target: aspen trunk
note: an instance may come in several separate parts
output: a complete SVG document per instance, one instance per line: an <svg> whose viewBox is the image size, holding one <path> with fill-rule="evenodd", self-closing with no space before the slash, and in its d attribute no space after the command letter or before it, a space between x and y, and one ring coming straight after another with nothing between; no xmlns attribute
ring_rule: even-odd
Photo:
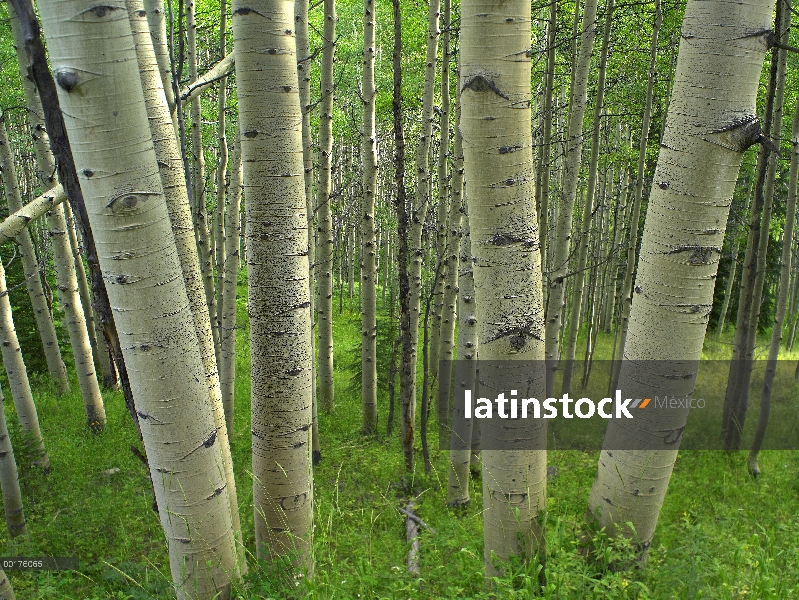
<svg viewBox="0 0 799 600"><path fill-rule="evenodd" d="M548 233L549 226L548 217L549 206L552 133L553 111L554 75L556 64L557 1L553 0L550 5L550 12L547 30L547 51L544 93L542 115L543 121L541 149L542 154L540 178L540 186L537 192L539 200L538 210L539 222L539 231L542 269L547 270L547 255Z"/></svg>
<svg viewBox="0 0 799 600"><path fill-rule="evenodd" d="M78 242L73 214L68 203L63 206L64 215L66 219L66 230L69 238L72 261L77 279L79 294L84 313L95 366L100 369L104 384L109 389L118 389L118 380L105 337L101 332L98 337L98 324L92 308L91 298L80 246Z"/></svg>
<svg viewBox="0 0 799 600"><path fill-rule="evenodd" d="M27 534L26 522L15 457L8 431L4 407L5 399L0 389L0 486L2 490L3 507L10 538L14 538L18 536Z"/></svg>
<svg viewBox="0 0 799 600"><path fill-rule="evenodd" d="M333 67L335 48L335 27L336 21L335 0L324 0L324 44L322 54L319 145L319 174L316 206L318 222L317 257L316 273L317 285L318 352L319 359L318 368L319 385L318 390L318 401L325 410L332 410L334 405L333 340L332 328L333 270L333 242L331 180L333 135L332 131L334 83L333 78Z"/></svg>
<svg viewBox="0 0 799 600"><path fill-rule="evenodd" d="M476 377L478 350L477 317L475 312L473 267L474 263L472 255L469 230L468 215L464 223L463 230L457 237L452 234L449 238L449 244L453 244L454 240L459 238L459 248L453 250L458 250L461 257L449 265L449 269L457 269L459 334L458 335L458 361L473 361L474 367L465 370L467 381L474 381ZM456 413L453 419L455 423L461 423L465 425L464 431L453 431L451 443L447 493L447 506L464 506L470 502L469 485L470 466L472 454L471 442L473 438L475 421L471 419L459 419L460 414ZM459 198L459 179L462 183L463 170L460 135L456 133L455 160L455 176L453 182L453 205ZM449 392L442 386L440 398L449 398ZM453 411L458 411L462 407L457 403L452 403ZM440 415L447 407L440 407ZM450 386L450 381L439 384ZM456 380L456 390L461 391ZM451 353L446 359L452 359ZM450 221L453 226L456 221ZM460 448L462 443L466 448Z"/></svg>
<svg viewBox="0 0 799 600"><path fill-rule="evenodd" d="M465 206L463 200L463 161L462 138L459 132L460 116L460 92L456 90L457 105L456 110L456 127L452 181L451 191L452 195L449 210L448 222L449 234L446 239L446 247L443 253L443 258L446 262L446 275L444 285L444 295L440 339L439 360L452 361L455 341L455 324L460 312L458 308L461 303L459 284L459 259L466 255L461 249L462 243L462 217ZM440 373L439 390L439 400L449 403L451 389L451 370ZM449 406L439 406L439 415L449 415ZM465 324L461 323L461 336ZM469 291L470 297L473 297L473 291ZM457 356L462 356L460 349ZM471 251L469 246L468 257Z"/></svg>
<svg viewBox="0 0 799 600"><path fill-rule="evenodd" d="M25 278L25 282L43 347L50 377L58 394L62 395L69 392L69 383L66 370L60 352L52 315L45 296L39 273L39 265L28 229L24 229L17 237L18 251L21 256ZM23 206L19 188L12 150L7 136L5 124L5 115L0 111L0 170L9 212L13 213L19 211ZM31 115L32 122L37 118ZM28 91L28 96L35 92Z"/></svg>
<svg viewBox="0 0 799 600"><path fill-rule="evenodd" d="M421 123L422 131L416 150L415 161L416 177L414 198L411 207L406 241L408 266L407 271L407 291L400 281L400 296L407 293L407 325L401 325L401 329L408 331L403 343L403 350L401 364L401 388L403 427L403 447L406 459L406 470L413 471L413 445L416 409L416 368L418 360L418 340L422 285L422 268L424 252L422 245L422 234L429 204L429 181L430 177L429 158L433 121L433 98L438 36L439 0L429 0L427 44ZM395 21L395 38L397 25Z"/></svg>
<svg viewBox="0 0 799 600"><path fill-rule="evenodd" d="M740 5L689 0L686 8L671 104L676 110L669 111L648 206L623 365L619 382L628 398L662 389L664 381L670 381L668 392L678 397L691 394L712 304L714 281L730 203L744 151L760 139L760 127L755 113L757 89L765 51L773 2L766 0ZM663 427L679 431L687 420L687 410L673 411L668 423L637 419L609 425L589 501L589 514L612 535L623 535L635 541L644 557L651 542L680 443L663 443ZM626 440L645 441L651 450L619 450ZM666 379L677 370L683 377ZM666 239L662 233L667 227L671 233Z"/></svg>
<svg viewBox="0 0 799 600"><path fill-rule="evenodd" d="M779 292L760 401L760 408L757 426L749 455L748 465L751 473L755 476L761 474L757 459L764 439L769 419L772 391L783 333L783 328L790 285L793 243L793 234L796 217L797 185L797 171L799 171L799 100L797 102L792 125L788 194L786 210L781 261L780 288ZM783 23L779 32L781 43L788 44L789 23ZM791 0L777 0L784 3L783 14L789 16L791 9ZM785 51L782 49L780 60L785 61Z"/></svg>
<svg viewBox="0 0 799 600"><path fill-rule="evenodd" d="M627 257L624 280L622 286L622 302L619 326L620 332L619 337L618 362L614 362L612 380L610 388L617 389L619 372L624 351L629 323L629 318L632 305L633 279L637 260L639 225L646 161L646 157L651 119L653 92L656 74L655 70L657 55L659 33L663 17L661 1L655 0L655 18L650 49L650 57L645 105L642 121L641 137L639 143L639 151L635 189L627 250Z"/></svg>
<svg viewBox="0 0 799 600"><path fill-rule="evenodd" d="M530 126L530 66L531 6L522 0L508 1L499 10L494 3L477 0L464 0L462 7L461 41L462 45L460 81L464 162L468 191L469 223L473 254L478 266L473 272L481 360L544 360L542 278L535 206L532 138ZM527 561L544 549L544 526L541 518L546 504L546 452L525 450L483 450L484 553L486 578L498 572L491 555L505 561L513 554ZM546 431L542 426L533 430L524 422L486 420L483 426L495 440L507 440L523 434L518 430L520 422L526 438L545 439ZM531 374L529 393L540 398L545 390L545 371L541 369Z"/></svg>
<svg viewBox="0 0 799 600"><path fill-rule="evenodd" d="M571 383L580 323L580 316L582 305L582 296L587 260L595 198L600 139L600 134L608 51L614 6L614 0L609 0L606 9L605 21L592 125L592 138L586 197L579 242L579 253L574 278L574 292L572 297L571 314L565 350L561 363L563 372L562 393L571 392Z"/></svg>
<svg viewBox="0 0 799 600"><path fill-rule="evenodd" d="M778 156L771 149L771 144L763 144L759 147L754 203L745 259L741 280L735 336L722 418L722 428L727 452L739 449L748 406L748 399L766 267L766 262L774 194L774 186ZM772 51L772 56L763 130L766 137L781 134L786 68L786 51L775 47ZM784 2L777 2L775 30L782 33L779 41L785 45L788 39L782 28Z"/></svg>
<svg viewBox="0 0 799 600"><path fill-rule="evenodd" d="M147 22L142 18L140 0L128 0L128 9L135 42L139 69L155 152L168 213L201 357L217 438L222 452L222 467L228 492L232 525L237 539L240 562L238 567L243 573L247 568L244 553L236 489L230 452L229 437L233 430L227 426L226 412L223 404L210 320L197 253L181 155L170 118L168 105L158 76L157 64L147 31Z"/></svg>
<svg viewBox="0 0 799 600"><path fill-rule="evenodd" d="M308 249L309 275L309 310L311 322L311 354L314 358L311 369L312 391L312 453L314 466L321 461L321 445L319 437L317 417L316 334L315 329L316 308L315 306L316 294L314 286L316 279L315 269L316 241L314 221L315 217L313 187L313 141L311 137L310 112L310 83L311 55L308 31L308 0L295 0L295 23L297 54L297 70L302 117L303 159L309 244Z"/></svg>
<svg viewBox="0 0 799 600"><path fill-rule="evenodd" d="M361 208L361 221L362 251L361 255L362 333L362 387L363 433L368 436L377 432L377 396L376 341L377 328L376 317L376 284L377 272L375 256L380 247L376 244L374 211L377 182L376 130L375 121L375 105L376 93L374 76L375 54L375 9L373 0L364 0L363 92L364 116L364 129L362 147L363 179L363 192Z"/></svg>
<svg viewBox="0 0 799 600"><path fill-rule="evenodd" d="M62 309L72 348L76 370L85 408L87 425L93 432L99 432L104 428L106 419L103 402L96 374L84 311L80 296L63 207L58 205L47 215L47 222L54 255L59 303Z"/></svg>
<svg viewBox="0 0 799 600"><path fill-rule="evenodd" d="M216 311L211 317L217 330L217 336L220 342L216 347L216 356L218 366L222 361L222 339L224 332L220 331L223 311L224 293L224 274L227 246L225 242L227 233L226 229L225 212L227 185L228 150L226 133L227 77L223 77L219 80L217 130L217 145L218 157L216 173L216 204L215 220L216 274L218 281L216 289L217 298ZM227 25L227 0L220 0L220 24L219 31L220 39L219 46L220 60L224 59L227 53L226 39ZM228 430L232 432L232 418L228 418Z"/></svg>
<svg viewBox="0 0 799 600"><path fill-rule="evenodd" d="M720 338L724 330L730 299L733 293L733 287L737 270L738 260L738 256L740 248L740 233L737 229L732 234L736 236L732 246L731 257L731 263L724 297L717 326L716 335ZM751 197L751 193L747 196L746 205L742 214L744 215L748 214Z"/></svg>
<svg viewBox="0 0 799 600"><path fill-rule="evenodd" d="M226 226L226 259L224 264L222 289L223 293L222 304L223 309L220 326L221 362L219 366L221 393L228 433L231 438L234 434L234 413L237 327L236 323L238 274L240 266L240 222L239 218L242 188L242 167L240 143L237 134L233 155L230 176L230 184L227 191L225 212Z"/></svg>
<svg viewBox="0 0 799 600"><path fill-rule="evenodd" d="M562 326L562 312L565 306L566 276L568 271L571 242L573 213L578 184L583 142L583 120L587 102L589 68L595 36L595 24L597 8L597 0L586 0L582 21L582 30L579 53L573 75L566 141L566 147L559 213L555 230L554 248L552 254L552 273L550 277L546 313L546 359L549 363L547 369L547 397L553 396L555 370L559 355L559 336Z"/></svg>
<svg viewBox="0 0 799 600"><path fill-rule="evenodd" d="M308 266L308 241L301 126L302 119L296 70L296 44L293 33L294 9L292 0L235 0L232 8L246 211L247 261L249 276L248 304L251 332L252 413L255 534L258 557L270 560L287 555L293 556L298 570L312 570L313 485L311 473L312 396Z"/></svg>
<svg viewBox="0 0 799 600"><path fill-rule="evenodd" d="M220 433L214 419L200 351L165 202L145 106L130 24L124 4L96 7L82 0L55 3L48 0L39 4L66 126L69 134L103 273L109 282L108 297L115 314L124 359L131 376L131 385L162 523L169 545L171 569L179 600L230 598L232 582L239 576L231 516L229 491L224 472ZM144 375L156 372L161 376L154 379ZM111 85L117 93L106 93Z"/></svg>
<svg viewBox="0 0 799 600"><path fill-rule="evenodd" d="M438 230L436 246L436 259L441 265L440 274L436 281L433 295L434 303L430 346L429 375L431 383L435 386L439 376L439 363L442 339L441 338L443 313L446 309L445 290L450 264L446 256L447 250L448 217L452 214L450 210L451 185L448 166L450 138L450 58L451 0L443 0L442 13L442 43L441 86L440 142L437 160L438 195L437 216L436 222ZM457 264L453 267L457 270Z"/></svg>
<svg viewBox="0 0 799 600"><path fill-rule="evenodd" d="M23 429L29 437L29 442L37 455L35 462L45 470L49 470L49 459L47 455L41 433L36 410L25 365L13 321L8 291L6 285L5 270L0 260L0 345L2 349L2 356L18 419Z"/></svg>

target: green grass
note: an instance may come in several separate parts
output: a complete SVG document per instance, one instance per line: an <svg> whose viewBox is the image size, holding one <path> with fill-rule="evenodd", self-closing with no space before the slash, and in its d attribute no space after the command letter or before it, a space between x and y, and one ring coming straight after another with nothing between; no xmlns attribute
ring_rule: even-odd
<svg viewBox="0 0 799 600"><path fill-rule="evenodd" d="M744 454L703 451L680 452L663 509L647 568L641 572L613 572L608 566L629 554L630 548L598 534L591 542L596 560L586 560L579 547L588 495L596 470L598 452L552 451L547 461L559 471L549 482L547 508L547 586L539 590L536 570L518 566L493 583L496 598L799 598L799 482L796 452L772 451L761 454L761 477L754 481L747 473ZM350 369L340 368L358 352L360 315L346 309L334 322L337 361L335 414L319 414L324 461L315 469L315 578L293 586L276 567L257 567L251 558L251 573L236 591L239 598L488 598L483 578L482 505L480 480L471 482L472 504L465 510L445 509L447 453L438 449L437 428L431 425L432 473L425 476L419 446L416 475L408 482L414 495L418 494L417 512L436 532L421 530L421 579L405 574L406 543L404 518L397 509L409 493L401 484L402 452L398 437L385 439L386 398L380 397L380 439L362 438L360 398L348 389ZM145 468L128 449L139 442L120 393L105 394L108 425L99 436L87 431L76 380L72 397L57 399L45 383L36 382L36 397L43 433L53 468L48 475L22 468L22 482L29 536L9 542L5 530L0 535L4 556L80 556L81 572L8 572L19 599L171 599L167 547L158 517L151 509L151 492ZM249 426L249 354L244 327L239 333L235 429L231 438L245 541L248 550L254 549ZM706 356L721 359L729 349L729 336L722 341L707 340ZM16 449L22 448L12 402L6 401L6 410ZM246 289L241 287L239 303L240 324L244 325ZM609 355L610 339L601 335L597 352ZM115 467L122 471L109 478L102 471ZM27 461L23 451L17 450L20 467Z"/></svg>

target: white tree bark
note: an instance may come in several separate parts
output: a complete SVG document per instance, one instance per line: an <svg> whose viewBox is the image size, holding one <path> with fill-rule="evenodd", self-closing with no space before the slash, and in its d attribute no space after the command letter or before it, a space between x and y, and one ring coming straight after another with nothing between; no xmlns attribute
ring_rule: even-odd
<svg viewBox="0 0 799 600"><path fill-rule="evenodd" d="M0 485L2 492L4 514L10 537L14 538L27 533L26 523L16 461L10 439L5 414L5 399L0 389Z"/></svg>
<svg viewBox="0 0 799 600"><path fill-rule="evenodd" d="M542 276L535 205L531 119L530 59L531 7L525 0L509 0L500 6L484 0L463 0L461 28L461 117L472 251L475 257L474 278L481 360L544 360ZM483 450L484 555L487 578L498 572L491 555L505 561L512 554L529 561L543 545L544 526L541 517L546 506L546 450ZM523 426L526 437L545 441L546 430L542 427L532 429L522 421L487 420L483 426L495 440L515 439ZM531 395L542 398L546 386L544 369L529 374Z"/></svg>
<svg viewBox="0 0 799 600"><path fill-rule="evenodd" d="M629 398L668 388L670 394L679 397L692 393L712 302L715 279L728 212L744 150L759 140L759 124L755 115L757 89L765 52L773 0L759 0L745 4L690 0L686 8L672 98L648 206L625 352L619 384ZM687 411L675 410L666 424L661 417L656 423L640 417L625 423L612 421L608 428L596 478L589 499L589 512L610 534L631 537L644 555L650 545L676 457L678 443L664 443L663 427L678 429L686 423ZM643 440L654 450L618 450L628 440ZM676 369L685 377L669 379Z"/></svg>
<svg viewBox="0 0 799 600"><path fill-rule="evenodd" d="M64 116L109 297L114 312L150 468L161 520L169 545L171 569L179 600L230 598L232 582L239 576L221 439L206 384L203 363L162 188L145 105L128 14L124 1L98 6L86 0L44 1L39 6Z"/></svg>
<svg viewBox="0 0 799 600"><path fill-rule="evenodd" d="M247 224L246 232L249 281L248 304L251 333L251 377L255 530L258 556L270 560L281 555L293 555L299 569L312 567L313 487L311 473L311 369L307 222L302 149L302 120L296 70L296 45L293 31L294 11L293 0L234 0L232 16L236 53L236 69Z"/></svg>

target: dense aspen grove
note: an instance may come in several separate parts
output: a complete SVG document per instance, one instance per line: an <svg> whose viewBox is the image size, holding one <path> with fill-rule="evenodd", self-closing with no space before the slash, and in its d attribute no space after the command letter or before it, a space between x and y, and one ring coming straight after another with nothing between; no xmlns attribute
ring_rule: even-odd
<svg viewBox="0 0 799 600"><path fill-rule="evenodd" d="M0 480L6 528L0 534L0 599L533 598L787 598L799 596L799 347L799 242L795 233L799 162L799 13L790 0L549 0L358 0L6 0L0 4L0 401ZM538 409L559 402L566 419L572 395L576 417L590 419L601 396L593 433L573 433ZM523 419L500 391L523 381Z"/></svg>

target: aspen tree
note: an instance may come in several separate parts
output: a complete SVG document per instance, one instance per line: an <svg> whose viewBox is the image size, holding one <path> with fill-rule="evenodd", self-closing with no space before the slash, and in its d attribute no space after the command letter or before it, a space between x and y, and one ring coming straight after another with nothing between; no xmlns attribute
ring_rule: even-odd
<svg viewBox="0 0 799 600"><path fill-rule="evenodd" d="M63 208L72 259L72 264L76 274L79 294L84 313L90 343L92 350L95 367L100 369L100 373L103 378L104 385L110 389L118 388L118 380L105 337L99 329L97 319L95 318L80 246L77 237L74 218L69 203L64 203ZM48 148L46 154L48 164L53 165L52 155Z"/></svg>
<svg viewBox="0 0 799 600"><path fill-rule="evenodd" d="M295 23L297 54L297 70L302 116L303 160L309 245L308 250L309 274L309 312L311 316L311 354L316 358L316 337L315 326L316 312L315 301L316 295L314 286L316 279L315 269L316 243L314 220L313 169L313 142L311 138L310 109L310 83L311 55L308 31L308 0L295 0ZM312 389L312 456L314 465L321 461L321 446L319 437L317 411L316 361L314 358L311 371Z"/></svg>
<svg viewBox="0 0 799 600"><path fill-rule="evenodd" d="M394 185L396 192L393 200L398 223L397 248L399 302L400 308L399 323L401 351L400 366L400 380L402 427L402 442L406 472L413 472L414 465L413 448L415 425L415 395L412 388L416 373L416 364L413 360L410 299L408 231L409 227L409 219L405 181L405 142L403 130L402 105L402 24L400 0L392 0L393 36L392 71L393 76L392 107L394 142ZM388 428L389 437L393 428L393 403L389 407ZM391 389L389 393L393 402L393 397Z"/></svg>
<svg viewBox="0 0 799 600"><path fill-rule="evenodd" d="M449 209L450 205L451 184L449 176L450 140L450 58L451 0L443 0L442 11L442 39L440 141L437 163L437 171L438 187L436 259L441 265L439 278L435 281L433 319L430 341L429 378L434 385L438 377L441 342L442 319L445 308L445 294L444 289L449 271L449 262L445 256L447 249L448 217L451 213Z"/></svg>
<svg viewBox="0 0 799 600"><path fill-rule="evenodd" d="M459 334L458 332L458 360L473 363L473 367L464 369L465 381L475 381L478 353L477 317L475 312L473 267L468 216L459 237L459 248L460 260L456 259L455 264L450 264L450 268L457 268ZM464 430L453 431L450 449L447 497L447 506L459 506L468 504L470 500L469 489L469 479L472 450L471 443L474 432L474 419L461 419L459 414L455 412L453 422L463 424ZM453 181L453 205L457 198L456 193L459 187L457 172L463 173L461 145L459 141L460 135L456 133L455 158L456 175ZM451 382L441 380L440 398L449 398L449 390ZM461 407L457 403L453 403L453 411L459 411ZM440 415L446 408L440 407ZM451 360L451 354L444 360ZM450 243L455 236L450 236Z"/></svg>
<svg viewBox="0 0 799 600"><path fill-rule="evenodd" d="M324 43L322 53L319 143L319 169L316 205L318 225L316 277L317 281L318 355L318 401L324 410L332 410L334 406L333 342L332 325L334 233L332 223L331 190L333 134L332 130L334 85L333 68L335 48L336 20L335 0L324 0Z"/></svg>
<svg viewBox="0 0 799 600"><path fill-rule="evenodd" d="M60 352L52 316L43 289L39 273L39 266L29 231L25 228L19 234L16 240L25 275L25 282L43 347L50 377L59 395L67 394L70 388L66 370ZM5 124L5 115L0 111L0 175L2 175L3 187L10 214L18 211L23 207L13 157L13 152L7 136ZM18 32L18 19L12 18L14 29ZM33 87L29 81L27 87ZM32 90L26 90L29 96ZM32 121L36 119L35 115L31 117ZM10 9L10 14L16 14ZM21 44L17 41L18 48Z"/></svg>
<svg viewBox="0 0 799 600"><path fill-rule="evenodd" d="M377 183L377 166L375 112L376 91L374 77L375 53L375 14L374 0L364 0L363 94L364 116L364 127L362 145L363 183L361 214L362 251L361 255L362 331L362 391L363 433L368 435L376 433L377 423L376 318L376 285L377 271L375 259L377 248L375 230L375 198Z"/></svg>
<svg viewBox="0 0 799 600"><path fill-rule="evenodd" d="M35 405L24 361L13 321L12 313L3 264L0 260L0 346L2 350L2 358L8 379L18 419L23 429L29 437L30 444L38 455L36 463L44 469L49 469L49 459L47 455L42 437Z"/></svg>
<svg viewBox="0 0 799 600"><path fill-rule="evenodd" d="M480 360L539 361L544 360L542 279L534 188L532 135L530 125L530 65L531 7L525 0L511 0L500 5L482 0L466 0L462 3L460 84L461 92L461 122L472 250L475 257L474 279ZM514 554L527 561L544 549L544 529L541 517L546 505L546 450L483 450L484 553L486 578L498 573L493 557L504 561ZM540 442L547 435L543 426L532 429L521 421L489 422L483 424L494 440L512 440L524 430L524 436ZM530 395L543 398L545 371L530 372Z"/></svg>
<svg viewBox="0 0 799 600"><path fill-rule="evenodd" d="M232 7L246 214L247 261L249 277L248 304L251 332L252 413L255 537L259 557L271 559L281 555L292 555L298 568L312 568L313 487L311 473L311 423L312 417L309 294L307 249L308 242L301 131L302 120L296 70L296 45L293 28L294 9L292 0L235 0Z"/></svg>
<svg viewBox="0 0 799 600"><path fill-rule="evenodd" d="M552 397L554 388L554 369L558 360L559 341L562 325L562 312L565 306L566 276L568 272L572 230L573 213L578 184L583 142L583 122L587 101L589 69L596 30L595 25L597 6L597 0L586 0L583 14L579 53L576 60L571 89L560 205L558 217L556 221L554 245L552 252L552 272L550 277L546 313L546 358L548 362L547 373L547 397Z"/></svg>
<svg viewBox="0 0 799 600"><path fill-rule="evenodd" d="M217 113L217 148L218 156L216 172L216 208L215 217L216 273L218 280L216 292L217 296L216 311L211 317L217 330L217 336L220 343L215 347L218 366L222 361L221 348L225 332L220 330L225 292L224 270L226 257L226 228L225 213L227 182L227 165L229 156L226 131L227 89L227 77L222 77L218 82ZM221 0L220 5L219 48L220 60L224 60L227 54L226 36L227 32L227 0ZM228 430L232 431L232 419L228 419Z"/></svg>
<svg viewBox="0 0 799 600"><path fill-rule="evenodd" d="M3 508L10 538L14 538L18 536L27 534L26 523L16 461L10 439L5 414L5 399L0 389L0 486L2 490Z"/></svg>
<svg viewBox="0 0 799 600"><path fill-rule="evenodd" d="M445 361L452 361L455 341L455 323L460 313L458 309L461 303L459 283L459 257L470 256L471 248L464 255L462 236L462 219L465 208L463 200L463 162L462 139L459 131L460 119L460 92L456 90L457 105L456 110L456 127L454 151L454 159L448 222L449 231L442 259L446 261L446 273L443 289L443 307L441 325L439 359ZM451 386L451 370L440 373L439 391L439 400L449 402ZM439 414L449 414L449 406L439 406ZM464 323L461 323L461 336L463 331ZM469 277L471 277L471 266L469 266ZM473 292L469 292L469 296L473 298ZM457 356L462 356L460 349ZM459 347L462 342L459 337Z"/></svg>
<svg viewBox="0 0 799 600"><path fill-rule="evenodd" d="M409 410L405 411L405 418L415 417L416 391L416 370L418 351L418 341L422 287L422 271L424 251L422 244L423 225L426 220L430 202L429 189L431 176L429 164L429 160L433 129L433 107L439 28L440 0L429 0L426 56L421 121L421 132L415 154L415 191L410 215L409 248L409 306L410 354L406 360L410 361L402 368L412 373L407 386L402 387L403 406L407 405Z"/></svg>
<svg viewBox="0 0 799 600"><path fill-rule="evenodd" d="M748 459L748 467L753 476L759 476L760 470L757 459L764 439L769 419L772 393L783 333L783 329L790 286L790 278L792 265L793 235L796 217L797 187L797 171L799 171L799 98L794 113L792 125L788 193L781 260L781 270L775 315L761 395L759 417ZM787 44L789 23L782 23L781 43ZM784 3L783 14L791 14L791 0L776 0Z"/></svg>
<svg viewBox="0 0 799 600"><path fill-rule="evenodd" d="M57 2L46 0L39 5L64 117L100 261L117 323L122 350L127 367L162 524L169 544L171 572L179 600L230 598L232 582L239 577L227 484L220 440L205 380L203 364L163 193L151 137L128 14L124 2L98 6L84 0Z"/></svg>
<svg viewBox="0 0 799 600"><path fill-rule="evenodd" d="M191 186L193 214L198 253L209 313L213 318L211 325L215 350L220 346L216 319L216 297L214 288L213 265L213 253L209 235L206 202L205 159L203 146L201 102L200 96L196 95L190 103L191 137ZM196 41L196 0L186 0L186 34L189 75L192 80L198 80L197 46Z"/></svg>
<svg viewBox="0 0 799 600"><path fill-rule="evenodd" d="M47 216L48 231L52 244L56 269L56 276L59 303L63 311L75 362L75 366L85 407L87 426L97 433L103 429L106 419L103 402L96 374L84 311L79 292L67 226L62 205L58 205Z"/></svg>
<svg viewBox="0 0 799 600"><path fill-rule="evenodd" d="M760 126L755 112L757 89L766 49L773 1L763 0L742 4L689 0L686 7L672 97L652 186L640 254L628 334L619 386L631 397L662 389L666 380L673 395L691 394L711 308L716 273L729 208L744 150L760 140ZM664 443L663 426L681 429L687 419L687 410L670 411L668 424L660 418L653 422L641 417L609 423L596 477L589 499L589 514L611 534L632 538L644 556L650 545L677 454L678 443ZM644 441L649 449L622 450L632 440ZM664 379L678 371L681 378Z"/></svg>
<svg viewBox="0 0 799 600"><path fill-rule="evenodd" d="M746 417L763 288L766 271L766 263L774 196L774 190L778 157L770 144L762 144L759 148L754 191L754 204L751 212L750 227L741 279L732 356L722 417L722 429L725 440L725 448L728 452L739 448ZM784 2L777 2L775 22L778 44L773 47L763 126L765 136L777 136L781 135L787 60L786 51L778 45L787 46L789 27L782 27L783 20L791 18L783 13Z"/></svg>
<svg viewBox="0 0 799 600"><path fill-rule="evenodd" d="M620 360L623 355L625 346L632 303L632 293L633 279L637 258L640 214L644 182L644 174L646 163L646 154L650 129L653 94L656 73L655 69L656 65L659 34L663 18L661 0L655 0L655 18L652 31L648 77L641 131L635 188L627 250L627 256L624 279L622 286L622 301L619 328L619 343L618 356ZM612 364L613 374L610 389L616 389L621 361Z"/></svg>
<svg viewBox="0 0 799 600"><path fill-rule="evenodd" d="M545 82L543 104L543 126L541 148L542 156L540 178L540 186L537 191L539 202L538 206L540 243L543 269L547 269L547 251L549 223L548 219L550 188L550 180L552 148L552 126L554 118L553 111L554 78L556 63L557 4L557 0L551 0L549 19L547 30L547 52Z"/></svg>
<svg viewBox="0 0 799 600"><path fill-rule="evenodd" d="M578 259L574 277L574 291L572 295L571 313L566 345L561 363L563 371L562 393L571 392L571 382L579 330L583 287L588 254L591 221L593 216L596 191L602 112L604 100L607 61L614 6L614 0L608 0L606 10L597 86L592 123L592 136L586 195L580 234Z"/></svg>
<svg viewBox="0 0 799 600"><path fill-rule="evenodd" d="M203 365L204 373L222 457L222 464L230 502L231 520L239 545L240 569L246 571L236 490L229 441L232 430L227 424L232 421L233 407L224 408L209 316L195 241L182 158L169 113L169 107L164 94L152 45L140 0L128 0L127 4L137 54L138 64L153 143L171 226Z"/></svg>
<svg viewBox="0 0 799 600"><path fill-rule="evenodd" d="M230 183L226 197L225 217L226 221L226 258L223 271L222 304L223 309L220 325L221 346L219 371L222 399L229 436L233 435L233 424L235 389L236 347L237 330L236 326L238 274L240 265L240 222L239 218L242 189L242 171L240 143L237 134L232 160L232 167L230 173Z"/></svg>
<svg viewBox="0 0 799 600"><path fill-rule="evenodd" d="M172 117L172 121L176 124L176 116L174 112L176 104L174 94L166 28L163 0L144 0L144 5L149 26L149 31L153 42L153 46L164 91Z"/></svg>

